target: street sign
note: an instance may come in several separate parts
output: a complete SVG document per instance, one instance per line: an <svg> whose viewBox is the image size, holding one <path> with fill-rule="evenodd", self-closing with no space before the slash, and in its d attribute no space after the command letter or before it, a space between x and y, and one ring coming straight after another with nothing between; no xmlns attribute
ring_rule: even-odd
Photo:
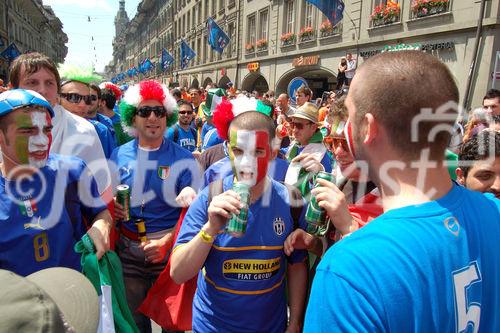
<svg viewBox="0 0 500 333"><path fill-rule="evenodd" d="M300 77L296 77L290 81L287 91L290 98L293 103L296 103L295 92L302 86L308 87L307 81L304 78Z"/></svg>

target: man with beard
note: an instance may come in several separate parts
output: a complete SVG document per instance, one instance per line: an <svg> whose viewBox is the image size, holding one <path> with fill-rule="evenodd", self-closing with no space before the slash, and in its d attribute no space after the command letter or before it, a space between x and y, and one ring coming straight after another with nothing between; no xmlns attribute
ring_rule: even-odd
<svg viewBox="0 0 500 333"><path fill-rule="evenodd" d="M500 199L500 133L492 130L484 130L462 144L459 154L459 168L456 169L457 181L469 189L485 193L491 193Z"/></svg>
<svg viewBox="0 0 500 333"><path fill-rule="evenodd" d="M0 166L0 267L24 276L45 268L61 266L81 270L80 257L73 249L75 244L86 233L85 222L92 222L88 233L94 244L99 259L109 248L109 235L111 227L111 217L106 207L99 197L95 180L90 174L84 162L79 158L49 154L52 138L51 132L54 113L50 104L39 94L33 91L20 89L13 89L0 94L0 145L3 161Z"/></svg>
<svg viewBox="0 0 500 333"><path fill-rule="evenodd" d="M189 206L197 194L191 186L199 180L198 167L192 154L164 137L167 126L173 125L177 119L175 101L166 87L155 81L147 80L130 87L125 94L120 104L120 109L123 123L135 139L115 149L111 157L114 167L113 174L117 175L116 183L130 186L130 217L124 215L122 206L116 201L116 217L121 222L119 239L116 246L116 251L122 262L125 286L128 304L133 313L135 322L141 332L151 332L151 320L136 311L146 297L147 293L166 265L173 240L173 232L181 212L181 207ZM143 231L136 223L142 221Z"/></svg>
<svg viewBox="0 0 500 333"><path fill-rule="evenodd" d="M448 68L434 56L420 51L384 52L367 60L355 75L346 101L350 122L347 127L349 144L356 159L367 162L370 177L379 188L385 213L331 247L323 257L316 271L305 320L305 332L461 332L469 330L488 332L500 332L500 319L498 315L500 291L500 202L492 195L470 191L451 181L446 165L444 155L457 114L458 89ZM444 105L448 106L444 113L424 111L438 109Z"/></svg>
<svg viewBox="0 0 500 333"><path fill-rule="evenodd" d="M174 142L183 148L184 148L193 153L196 149L197 133L190 125L194 117L194 114L192 104L188 102L180 99L177 103L178 107L179 120L176 124L168 129L167 134L168 139Z"/></svg>

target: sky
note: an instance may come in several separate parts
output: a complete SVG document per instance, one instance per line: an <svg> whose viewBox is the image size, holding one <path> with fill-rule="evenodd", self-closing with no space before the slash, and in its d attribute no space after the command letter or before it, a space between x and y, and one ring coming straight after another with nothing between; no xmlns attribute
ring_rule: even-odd
<svg viewBox="0 0 500 333"><path fill-rule="evenodd" d="M119 0L43 0L44 5L50 5L58 18L62 21L64 31L68 36L69 41L67 41L68 53L64 62L82 66L94 66L97 72L102 72L104 68L112 59L112 42L115 32L114 19L119 8ZM129 19L132 19L136 12L140 0L126 0L125 5Z"/></svg>

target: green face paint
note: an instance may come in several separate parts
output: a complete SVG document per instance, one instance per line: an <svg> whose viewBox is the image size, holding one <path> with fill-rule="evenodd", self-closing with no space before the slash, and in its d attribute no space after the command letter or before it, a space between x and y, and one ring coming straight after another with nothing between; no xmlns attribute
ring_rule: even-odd
<svg viewBox="0 0 500 333"><path fill-rule="evenodd" d="M16 157L21 164L28 164L29 162L29 153L28 149L29 143L29 137L18 136L15 140L14 144L16 155Z"/></svg>

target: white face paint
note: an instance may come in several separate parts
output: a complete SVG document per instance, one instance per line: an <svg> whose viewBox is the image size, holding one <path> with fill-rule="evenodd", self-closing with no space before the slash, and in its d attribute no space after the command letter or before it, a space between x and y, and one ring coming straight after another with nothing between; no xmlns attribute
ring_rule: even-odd
<svg viewBox="0 0 500 333"><path fill-rule="evenodd" d="M230 144L233 149L234 157L234 167L237 174L236 176L239 182L244 183L252 187L257 183L257 176L258 170L257 159L255 151L256 147L256 135L255 131L239 130L236 133L236 146L232 139ZM234 153L235 148L238 153Z"/></svg>
<svg viewBox="0 0 500 333"><path fill-rule="evenodd" d="M38 129L37 135L31 136L30 135L28 147L29 157L29 165L37 168L41 168L45 166L47 161L49 150L50 138L45 132L45 128L50 125L48 121L46 112L32 111L34 112L30 112L33 126Z"/></svg>

